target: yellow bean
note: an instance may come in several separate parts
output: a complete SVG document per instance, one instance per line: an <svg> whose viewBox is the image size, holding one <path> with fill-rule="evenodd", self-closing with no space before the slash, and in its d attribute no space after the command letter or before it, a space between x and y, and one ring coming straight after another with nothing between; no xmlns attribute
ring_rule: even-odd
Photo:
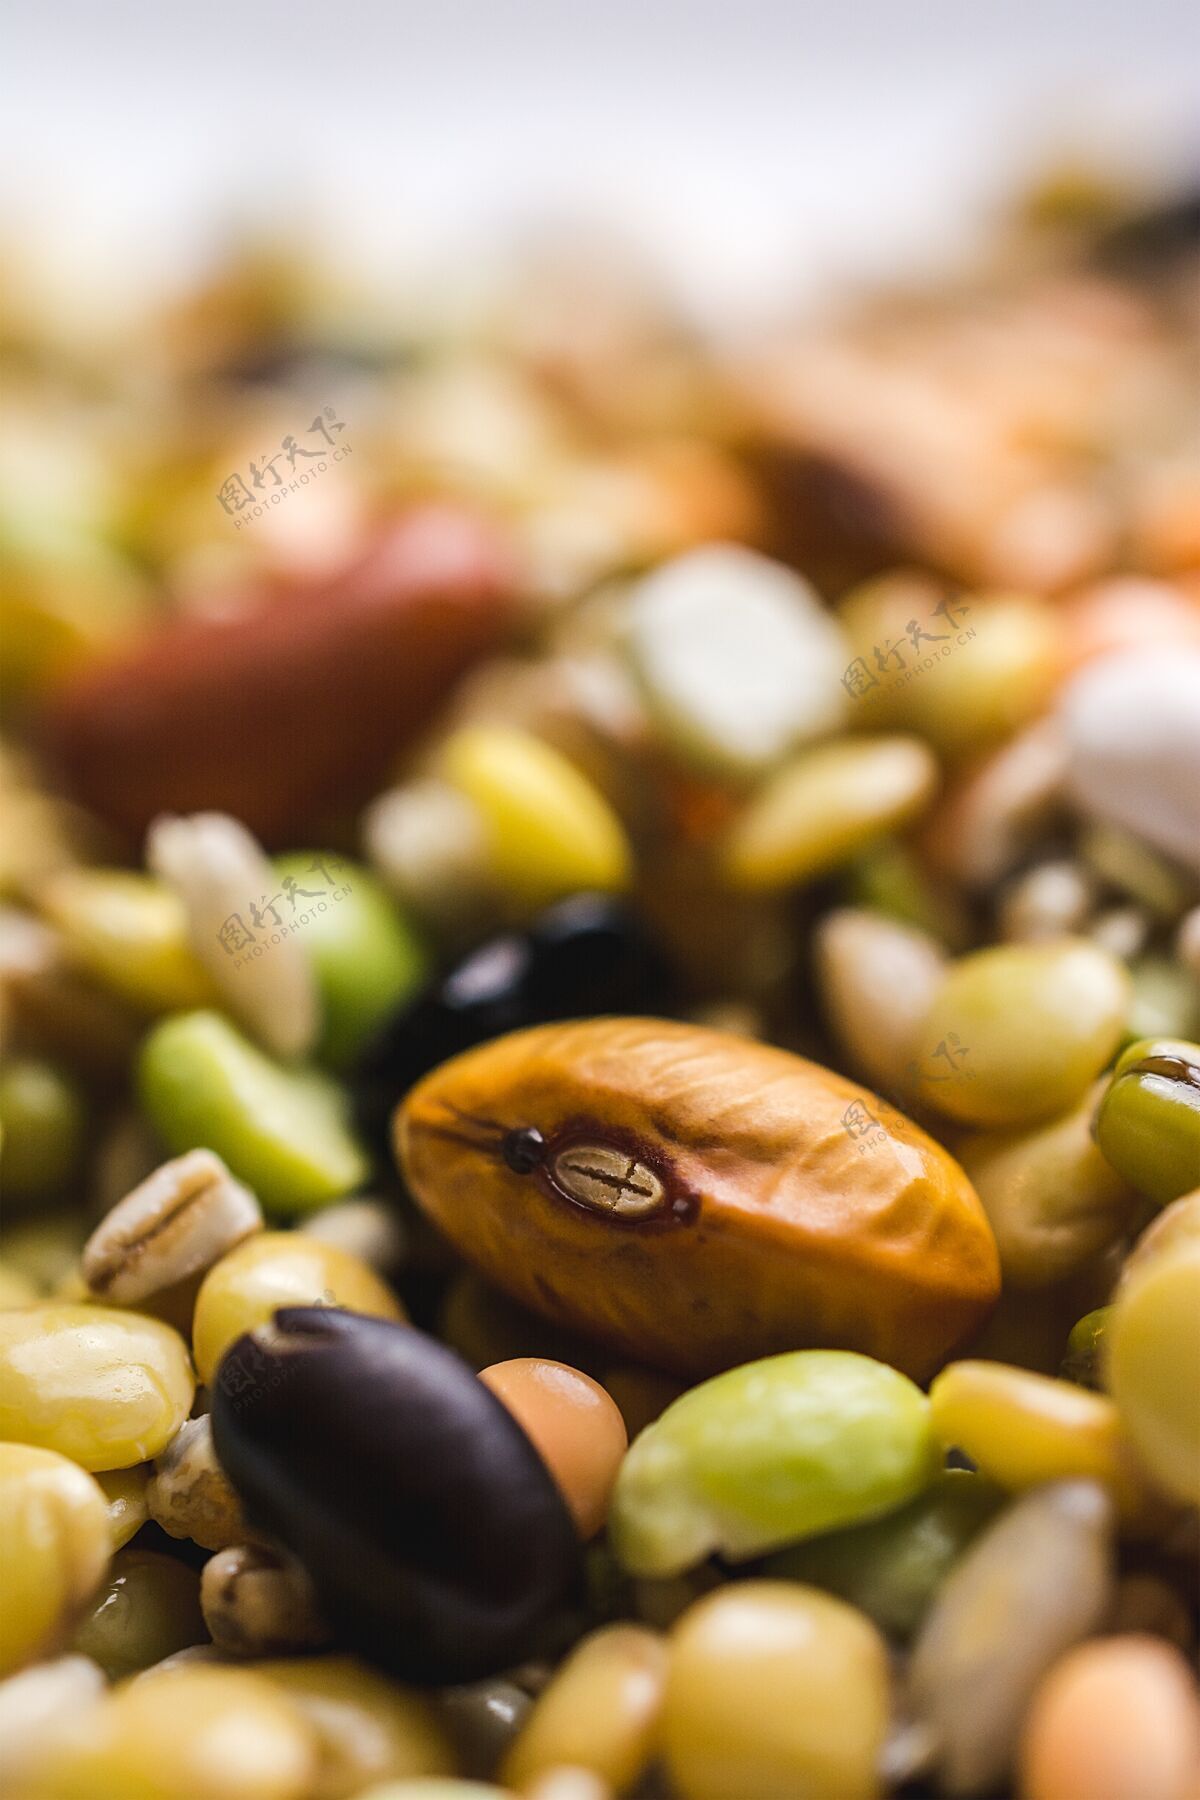
<svg viewBox="0 0 1200 1800"><path fill-rule="evenodd" d="M217 992L189 945L185 912L178 897L154 877L123 871L81 868L64 871L47 882L37 895L41 908L60 930L68 957L114 993L148 1013L183 1010L211 1004Z"/></svg>
<svg viewBox="0 0 1200 1800"><path fill-rule="evenodd" d="M531 735L504 727L479 725L460 729L442 748L442 768L447 779L473 802L486 825L493 878L521 904L535 906L580 889L607 891L624 889L631 875L631 852L622 826L599 791L555 749Z"/></svg>
<svg viewBox="0 0 1200 1800"><path fill-rule="evenodd" d="M1200 1504L1200 1239L1181 1236L1142 1263L1120 1287L1112 1308L1108 1333L1107 1379L1122 1423L1156 1484L1171 1496L1192 1506Z"/></svg>
<svg viewBox="0 0 1200 1800"><path fill-rule="evenodd" d="M682 1800L851 1800L872 1800L879 1792L876 1764L889 1717L888 1663L884 1641L864 1616L840 1601L799 1584L753 1581L723 1587L688 1610L673 1634L661 1736L669 1772Z"/></svg>
<svg viewBox="0 0 1200 1800"><path fill-rule="evenodd" d="M0 1438L51 1448L92 1470L110 1470L134 1465L160 1453L189 1414L194 1392L193 1372L185 1344L175 1330L147 1316L95 1306L48 1303L21 1311L0 1312Z"/></svg>
<svg viewBox="0 0 1200 1800"><path fill-rule="evenodd" d="M97 1482L76 1464L51 1451L23 1444L0 1443L0 1670L0 1678L53 1652L68 1636L105 1573L110 1553L108 1510Z"/></svg>
<svg viewBox="0 0 1200 1800"><path fill-rule="evenodd" d="M1136 1509L1143 1495L1129 1460L1116 1407L1109 1398L1067 1382L1001 1363L963 1360L946 1368L933 1382L929 1394L933 1427L944 1446L964 1451L984 1474L1012 1491L1066 1478L1091 1478L1105 1485L1127 1511Z"/></svg>
<svg viewBox="0 0 1200 1800"><path fill-rule="evenodd" d="M31 1800L245 1800L307 1800L317 1771L316 1738L300 1711L274 1684L249 1671L194 1664L148 1674L122 1687L63 1734L60 1745L39 1775Z"/></svg>
<svg viewBox="0 0 1200 1800"><path fill-rule="evenodd" d="M527 1792L541 1777L560 1767L577 1767L593 1772L621 1793L637 1781L651 1758L662 1705L668 1657L665 1640L639 1626L619 1624L597 1631L576 1646L539 1698L501 1766L501 1780L519 1792Z"/></svg>
<svg viewBox="0 0 1200 1800"><path fill-rule="evenodd" d="M296 1232L269 1232L248 1239L224 1257L208 1273L197 1296L193 1325L193 1344L198 1373L205 1384L210 1385L222 1355L237 1338L269 1320L277 1308L326 1304L393 1320L404 1320L403 1309L389 1288L364 1261L309 1235Z"/></svg>
<svg viewBox="0 0 1200 1800"><path fill-rule="evenodd" d="M112 1547L115 1551L125 1545L148 1520L147 1485L151 1470L147 1463L131 1467L102 1472L96 1478L104 1494L108 1507Z"/></svg>
<svg viewBox="0 0 1200 1800"><path fill-rule="evenodd" d="M428 1700L349 1657L320 1656L256 1662L255 1673L283 1691L304 1716L319 1742L319 1770L310 1800L346 1800L370 1783L452 1774L455 1761L446 1735Z"/></svg>

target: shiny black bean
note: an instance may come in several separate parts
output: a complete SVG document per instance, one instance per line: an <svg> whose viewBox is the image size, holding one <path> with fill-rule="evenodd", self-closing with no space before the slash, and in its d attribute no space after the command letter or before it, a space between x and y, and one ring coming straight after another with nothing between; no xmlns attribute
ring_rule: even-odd
<svg viewBox="0 0 1200 1800"><path fill-rule="evenodd" d="M541 915L527 931L501 934L470 953L460 964L386 1021L365 1049L352 1080L358 1128L386 1157L390 1121L397 1103L415 1082L435 1066L464 1050L520 1027L599 1013L658 1013L669 1004L669 988L664 964L627 908L607 897L584 894L565 900Z"/></svg>
<svg viewBox="0 0 1200 1800"><path fill-rule="evenodd" d="M456 1354L414 1328L329 1308L282 1308L271 1324L236 1341L220 1366L212 1404L215 1449L253 1524L280 1540L306 1567L340 1643L406 1680L427 1684L462 1682L495 1673L538 1651L543 1627L579 1587L582 1553L570 1516L539 1455L503 1405Z"/></svg>

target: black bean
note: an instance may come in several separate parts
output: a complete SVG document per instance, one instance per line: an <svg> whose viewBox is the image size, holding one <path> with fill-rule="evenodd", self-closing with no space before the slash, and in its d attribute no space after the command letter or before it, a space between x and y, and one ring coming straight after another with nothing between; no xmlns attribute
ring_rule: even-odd
<svg viewBox="0 0 1200 1800"><path fill-rule="evenodd" d="M280 1540L307 1568L340 1641L395 1675L420 1684L459 1682L490 1675L536 1652L543 1627L579 1587L582 1553L571 1518L545 1465L509 1412L458 1356L417 1329L331 1308L282 1308L271 1325L238 1339L223 1360L211 1399L215 1449L253 1524Z"/></svg>
<svg viewBox="0 0 1200 1800"><path fill-rule="evenodd" d="M604 896L583 894L560 903L540 916L527 931L498 935L469 954L460 964L385 1022L364 1050L351 1081L359 1129L387 1159L391 1116L399 1100L427 1071L460 1052L521 1027L599 1013L657 1013L670 1000L664 963L627 907Z"/></svg>

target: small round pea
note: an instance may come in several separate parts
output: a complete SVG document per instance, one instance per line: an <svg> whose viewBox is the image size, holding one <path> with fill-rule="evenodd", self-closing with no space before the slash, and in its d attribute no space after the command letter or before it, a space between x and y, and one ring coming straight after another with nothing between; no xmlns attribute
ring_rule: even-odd
<svg viewBox="0 0 1200 1800"><path fill-rule="evenodd" d="M501 1399L530 1438L559 1486L584 1541L594 1536L603 1526L617 1472L628 1445L624 1422L615 1401L595 1380L562 1363L529 1357L494 1364L480 1372L480 1378Z"/></svg>
<svg viewBox="0 0 1200 1800"><path fill-rule="evenodd" d="M306 1719L317 1738L320 1756L319 1774L308 1800L356 1800L367 1784L452 1774L455 1764L449 1740L431 1702L349 1656L310 1656L255 1662L254 1672L282 1691Z"/></svg>
<svg viewBox="0 0 1200 1800"><path fill-rule="evenodd" d="M1075 1384L1000 1363L967 1360L950 1365L932 1383L929 1399L933 1426L944 1446L965 1452L983 1473L1011 1491L1074 1477L1092 1478L1106 1486L1129 1511L1144 1497L1129 1461L1117 1409L1105 1395L1086 1391Z"/></svg>
<svg viewBox="0 0 1200 1800"><path fill-rule="evenodd" d="M1200 1704L1193 1675L1177 1649L1149 1635L1134 1634L1091 1641L1067 1653L1037 1688L1025 1725L1020 1755L1023 1800L1114 1800L1115 1796L1136 1795L1139 1800L1187 1800L1200 1769Z"/></svg>
<svg viewBox="0 0 1200 1800"><path fill-rule="evenodd" d="M315 1735L300 1711L276 1685L249 1671L195 1663L148 1673L116 1690L67 1734L39 1778L56 1800L195 1800L306 1800L316 1776L318 1757Z"/></svg>
<svg viewBox="0 0 1200 1800"><path fill-rule="evenodd" d="M20 1311L0 1312L0 1438L51 1448L94 1471L128 1467L154 1457L165 1447L188 1415L196 1386L187 1348L176 1330L144 1315L89 1305L47 1303Z"/></svg>
<svg viewBox="0 0 1200 1800"><path fill-rule="evenodd" d="M668 1661L667 1644L656 1634L636 1625L617 1624L596 1631L576 1646L539 1697L501 1767L501 1780L522 1793L556 1767L588 1769L622 1794L637 1781L650 1761L663 1700Z"/></svg>
<svg viewBox="0 0 1200 1800"><path fill-rule="evenodd" d="M669 1774L683 1800L865 1800L874 1800L879 1791L876 1766L889 1717L889 1683L886 1647L874 1627L851 1607L815 1590L780 1582L753 1581L728 1586L701 1600L686 1613L673 1633L662 1723L662 1743Z"/></svg>
<svg viewBox="0 0 1200 1800"><path fill-rule="evenodd" d="M207 1635L199 1604L199 1578L196 1571L172 1557L155 1552L129 1548L116 1554L93 1609L77 1630L73 1649L95 1661L113 1682L147 1668L179 1650L204 1641Z"/></svg>
<svg viewBox="0 0 1200 1800"><path fill-rule="evenodd" d="M1200 1185L1200 1044L1179 1038L1140 1039L1121 1055L1097 1113L1095 1127L1096 1142L1105 1159L1129 1182L1160 1205L1170 1202Z"/></svg>
<svg viewBox="0 0 1200 1800"><path fill-rule="evenodd" d="M1080 1099L1116 1049L1129 1000L1129 977L1117 959L1086 940L1066 938L1050 944L1006 945L975 952L952 965L916 1037L916 1084L923 1100L947 1116L968 1123L995 1126L1030 1124L1062 1113Z"/></svg>
<svg viewBox="0 0 1200 1800"><path fill-rule="evenodd" d="M930 1427L928 1401L915 1384L891 1368L855 1352L811 1350L771 1357L735 1368L688 1391L639 1436L620 1466L610 1525L615 1553L623 1567L636 1576L663 1577L681 1573L715 1551L741 1560L820 1532L880 1516L910 1500L933 1480L941 1463Z"/></svg>
<svg viewBox="0 0 1200 1800"><path fill-rule="evenodd" d="M110 1555L108 1511L103 1494L93 1477L54 1451L18 1443L0 1442L0 1596L0 1678L53 1652L69 1633L103 1577Z"/></svg>
<svg viewBox="0 0 1200 1800"><path fill-rule="evenodd" d="M1187 1505L1200 1505L1200 1306L1200 1240L1181 1235L1144 1261L1120 1287L1111 1309L1106 1358L1107 1379L1121 1422L1157 1485Z"/></svg>
<svg viewBox="0 0 1200 1800"><path fill-rule="evenodd" d="M278 1307L324 1304L402 1322L405 1313L393 1293L365 1262L304 1232L266 1232L245 1241L224 1257L208 1272L197 1297L193 1325L193 1347L200 1379L210 1385L223 1353L238 1337L269 1321Z"/></svg>
<svg viewBox="0 0 1200 1800"><path fill-rule="evenodd" d="M56 1065L30 1057L11 1058L0 1076L0 1173L9 1202L33 1200L62 1188L77 1166L83 1137L84 1111L82 1099L74 1083Z"/></svg>

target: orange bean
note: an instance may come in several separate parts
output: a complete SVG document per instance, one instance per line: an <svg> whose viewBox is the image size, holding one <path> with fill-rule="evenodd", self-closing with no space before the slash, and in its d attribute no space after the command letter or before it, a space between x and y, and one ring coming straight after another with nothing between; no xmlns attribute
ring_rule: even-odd
<svg viewBox="0 0 1200 1800"><path fill-rule="evenodd" d="M517 1358L482 1369L480 1377L505 1404L532 1441L560 1488L583 1540L591 1539L604 1523L612 1487L628 1441L620 1410L606 1390L585 1374L562 1363L536 1358Z"/></svg>
<svg viewBox="0 0 1200 1800"><path fill-rule="evenodd" d="M1065 1656L1043 1680L1028 1714L1020 1758L1022 1800L1191 1800L1200 1782L1200 1699L1185 1659L1172 1645L1143 1633L1087 1642Z"/></svg>

